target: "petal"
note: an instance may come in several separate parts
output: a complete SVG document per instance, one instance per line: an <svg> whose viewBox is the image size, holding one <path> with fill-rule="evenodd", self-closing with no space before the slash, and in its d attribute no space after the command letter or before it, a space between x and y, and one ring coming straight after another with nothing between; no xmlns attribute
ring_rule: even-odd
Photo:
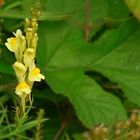
<svg viewBox="0 0 140 140"><path fill-rule="evenodd" d="M13 34L17 37L22 36L22 31L19 29L18 28L15 34L13 31Z"/></svg>
<svg viewBox="0 0 140 140"><path fill-rule="evenodd" d="M10 37L12 38L8 38L6 43L5 44L8 49L13 52L16 52L18 47L17 39L14 37Z"/></svg>
<svg viewBox="0 0 140 140"><path fill-rule="evenodd" d="M41 74L40 73L40 69L38 68L34 68L31 72L30 70L28 77L29 81L33 81L31 82L36 81L41 81L42 78L44 81L45 77L45 76Z"/></svg>
<svg viewBox="0 0 140 140"><path fill-rule="evenodd" d="M34 49L30 48L26 49L26 50L24 54L24 62L27 68L28 67L32 64L32 63L35 56L35 54Z"/></svg>
<svg viewBox="0 0 140 140"><path fill-rule="evenodd" d="M29 67L29 71L31 71L36 68L36 66L34 61L34 59Z"/></svg>
<svg viewBox="0 0 140 140"><path fill-rule="evenodd" d="M13 66L15 68L19 69L21 71L26 72L26 68L23 64L19 62L15 62Z"/></svg>
<svg viewBox="0 0 140 140"><path fill-rule="evenodd" d="M21 63L19 62L15 62L13 65L13 67L14 69L19 82L23 81L25 77L26 70L27 70L25 66Z"/></svg>
<svg viewBox="0 0 140 140"><path fill-rule="evenodd" d="M46 77L42 74L40 74L39 76L43 81L45 78Z"/></svg>
<svg viewBox="0 0 140 140"><path fill-rule="evenodd" d="M17 85L15 93L20 96L24 94L30 94L31 92L30 86L24 81L22 82L21 82Z"/></svg>
<svg viewBox="0 0 140 140"><path fill-rule="evenodd" d="M10 45L7 41L5 44L9 51L10 50L12 52L14 52L12 47L11 44Z"/></svg>

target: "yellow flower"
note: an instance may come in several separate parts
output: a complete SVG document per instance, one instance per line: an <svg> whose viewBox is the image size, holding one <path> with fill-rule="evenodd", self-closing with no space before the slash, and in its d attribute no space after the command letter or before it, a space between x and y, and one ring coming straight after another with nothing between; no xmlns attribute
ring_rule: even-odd
<svg viewBox="0 0 140 140"><path fill-rule="evenodd" d="M17 60L20 61L22 60L22 56L24 51L25 51L26 47L26 39L24 35L22 34L21 30L18 29L16 32L17 33L12 33L16 36L14 37L8 38L6 43L5 44L8 49L13 52L14 52Z"/></svg>
<svg viewBox="0 0 140 140"><path fill-rule="evenodd" d="M30 94L31 92L30 86L24 81L22 82L21 82L17 85L15 93L20 96L22 96L24 94Z"/></svg>
<svg viewBox="0 0 140 140"><path fill-rule="evenodd" d="M35 53L33 48L30 48L26 49L26 50L24 54L24 60L23 58L25 66L28 67L31 65L35 56Z"/></svg>
<svg viewBox="0 0 140 140"><path fill-rule="evenodd" d="M23 64L19 62L15 62L13 65L13 67L14 69L19 82L24 81L25 78L26 68Z"/></svg>
<svg viewBox="0 0 140 140"><path fill-rule="evenodd" d="M45 76L40 73L40 69L36 67L37 68L35 68L29 72L29 73L28 77L29 81L33 82L36 81L41 81L42 78L44 81L45 77Z"/></svg>
<svg viewBox="0 0 140 140"><path fill-rule="evenodd" d="M15 35L17 40L18 48L17 52L15 52L16 57L18 61L22 61L23 53L25 51L26 47L26 39L24 35L23 35L21 30L19 29L16 31L17 32L13 34Z"/></svg>
<svg viewBox="0 0 140 140"><path fill-rule="evenodd" d="M12 38L8 38L6 43L5 44L8 49L12 52L16 52L18 48L17 38L15 37L10 37Z"/></svg>

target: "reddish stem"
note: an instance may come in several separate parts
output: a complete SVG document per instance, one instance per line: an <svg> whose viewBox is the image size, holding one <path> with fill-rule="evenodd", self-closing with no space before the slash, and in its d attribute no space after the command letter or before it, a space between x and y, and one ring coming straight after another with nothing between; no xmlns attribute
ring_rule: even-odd
<svg viewBox="0 0 140 140"><path fill-rule="evenodd" d="M85 9L86 14L85 17L85 21L86 19L85 24L85 40L88 42L90 38L90 28L91 30L90 23L90 0L86 0Z"/></svg>
<svg viewBox="0 0 140 140"><path fill-rule="evenodd" d="M54 137L53 140L58 140L59 136L61 135L63 131L67 126L70 120L71 116L69 113L65 116L65 117L58 131Z"/></svg>

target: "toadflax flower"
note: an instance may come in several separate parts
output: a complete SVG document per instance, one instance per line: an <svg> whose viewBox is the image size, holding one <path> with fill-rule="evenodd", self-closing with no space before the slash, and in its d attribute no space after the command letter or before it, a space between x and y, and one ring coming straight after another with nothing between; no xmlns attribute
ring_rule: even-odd
<svg viewBox="0 0 140 140"><path fill-rule="evenodd" d="M10 37L12 38L8 38L6 43L5 44L8 49L12 52L17 52L18 46L17 42L17 38L15 37Z"/></svg>
<svg viewBox="0 0 140 140"><path fill-rule="evenodd" d="M13 65L13 67L14 69L19 82L24 81L25 77L26 70L27 70L25 66L21 63L19 62L15 62Z"/></svg>
<svg viewBox="0 0 140 140"><path fill-rule="evenodd" d="M23 60L26 67L29 67L31 65L33 61L35 56L35 52L33 48L27 48L29 49L25 49L27 50L25 51Z"/></svg>
<svg viewBox="0 0 140 140"><path fill-rule="evenodd" d="M22 34L21 30L18 29L16 32L17 33L12 33L16 36L14 37L8 38L6 43L5 44L6 46L10 51L15 53L16 58L18 61L22 61L22 57L24 50L25 52L26 46L26 39L24 35Z"/></svg>
<svg viewBox="0 0 140 140"><path fill-rule="evenodd" d="M40 73L40 69L36 67L34 69L30 71L28 77L29 81L33 82L36 81L41 81L42 78L44 81L45 77L45 76Z"/></svg>
<svg viewBox="0 0 140 140"><path fill-rule="evenodd" d="M24 95L25 94L30 94L31 93L31 89L29 85L24 81L22 82L21 82L17 85L15 93L20 96Z"/></svg>

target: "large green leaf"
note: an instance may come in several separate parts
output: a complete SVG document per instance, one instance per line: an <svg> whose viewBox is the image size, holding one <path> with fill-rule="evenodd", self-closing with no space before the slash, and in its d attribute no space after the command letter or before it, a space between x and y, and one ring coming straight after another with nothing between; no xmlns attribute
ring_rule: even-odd
<svg viewBox="0 0 140 140"><path fill-rule="evenodd" d="M134 88L136 79L132 77L136 74L130 75L132 81L127 84L127 78L129 75L129 67L136 68L135 64L129 66L121 65L120 69L126 68L124 72L117 71L117 69L113 69L113 72L109 64L114 64L115 68L121 63L129 61L132 50L133 49L137 52L134 47L131 48L122 46L135 34L136 29L137 31L138 23L132 19L131 21L125 22L120 25L119 28L107 31L94 43L89 45L85 42L84 33L81 29L76 26L72 26L69 21L49 22L41 22L39 29L39 38L40 36L37 61L45 75L48 83L55 92L67 96L70 101L73 105L79 118L86 126L90 127L94 124L101 123L112 123L113 121L125 118L125 112L122 106L120 101L113 95L103 90L95 81L84 74L87 71L96 71L100 72L111 79L113 81L119 84L125 93L128 98L135 103L139 103L134 98L130 99L130 93ZM120 48L124 48L127 50L117 53L114 52ZM135 92L136 96L138 94ZM130 45L130 42L127 43ZM119 59L119 61L116 60Z"/></svg>
<svg viewBox="0 0 140 140"><path fill-rule="evenodd" d="M110 124L117 120L126 118L125 112L119 100L113 95L103 90L96 82L85 75L84 72L90 68L90 64L92 61L94 48L90 46L85 46L84 37L79 29L72 27L66 22L61 22L47 23L45 22L40 25L39 30L40 37L38 53L38 61L37 61L42 68L42 70L46 69L46 79L49 84L53 90L57 93L63 94L68 97L71 103L73 104L79 118L86 126L91 127L95 124L100 123ZM124 35L124 39L127 35ZM97 59L95 55L95 61ZM97 57L99 57L99 53Z"/></svg>
<svg viewBox="0 0 140 140"><path fill-rule="evenodd" d="M75 0L77 1L73 0L47 0L49 1L45 2L44 1L43 8L46 12L47 13L56 13L56 14L56 18L58 14L57 13L62 13L63 17L67 15L69 14L70 19L72 24L73 24L79 28L80 28L84 31L83 32L85 31L85 26L87 26L86 24L90 24L88 26L91 26L91 35L90 35L91 37L93 33L94 35L96 31L100 29L103 24L103 22L99 23L103 17L106 17L108 12L108 2L107 4L106 0ZM86 4L86 2L88 3L90 4ZM47 19L51 19L51 17ZM42 16L41 19L43 19ZM53 14L52 17L53 19ZM65 15L64 14L65 12Z"/></svg>
<svg viewBox="0 0 140 140"><path fill-rule="evenodd" d="M112 0L107 0L107 2L109 6L108 16L114 18L115 20L119 18L119 19L122 18L120 19L127 18L129 14L129 11L125 4L126 3L122 0L116 0L118 1Z"/></svg>
<svg viewBox="0 0 140 140"><path fill-rule="evenodd" d="M140 27L138 26L137 25L136 31L132 33L131 34L125 41L119 44L113 44L117 47L113 49L113 50L109 52L104 56L97 60L93 65L93 69L94 69L102 73L113 81L119 84L119 85L122 89L129 100L138 105L140 105L140 93L139 89L140 85L140 73L139 75L140 69L140 48L139 46L140 42L139 38L140 34ZM104 46L109 47L107 41L104 45Z"/></svg>
<svg viewBox="0 0 140 140"><path fill-rule="evenodd" d="M112 124L115 120L119 120L120 119L125 118L124 111L124 110L118 99L114 96L107 92L103 91L99 85L92 79L91 79L83 74L82 69L81 72L78 70L73 69L75 70L66 70L57 72L49 72L48 71L46 79L47 78L49 83L55 91L64 95L68 97L71 103L73 104L79 118L86 126L91 127L95 124L102 123L108 124Z"/></svg>
<svg viewBox="0 0 140 140"><path fill-rule="evenodd" d="M78 1L73 0L69 1L70 0L46 0L48 1L44 0L40 1L42 2L42 5L43 9L49 12L64 12L68 11L66 12L76 10L82 7L83 5L84 7L85 0L76 0Z"/></svg>

